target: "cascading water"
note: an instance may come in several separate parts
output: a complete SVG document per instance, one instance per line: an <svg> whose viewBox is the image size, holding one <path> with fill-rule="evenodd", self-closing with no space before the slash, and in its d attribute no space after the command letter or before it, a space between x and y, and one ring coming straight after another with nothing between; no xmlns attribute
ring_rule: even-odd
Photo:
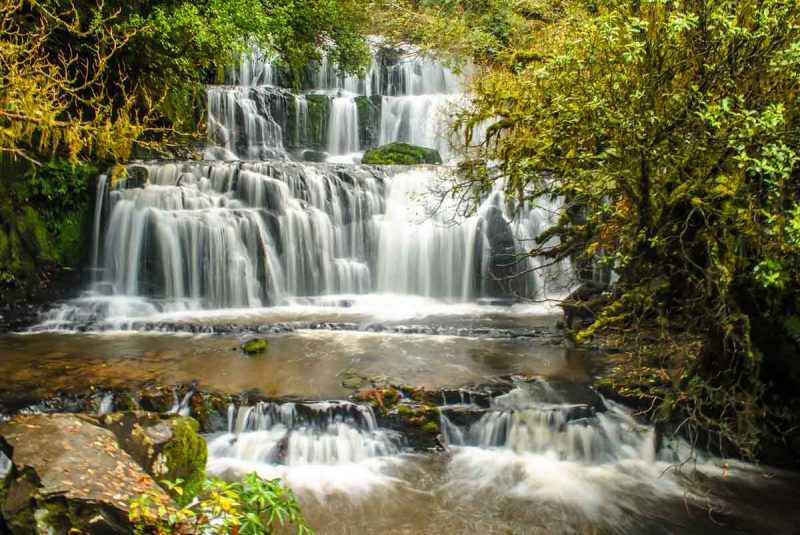
<svg viewBox="0 0 800 535"><path fill-rule="evenodd" d="M312 149L327 150L329 160L353 161L364 148L389 141L403 140L447 151L447 145L432 130L447 127L439 111L462 91L463 81L438 59L417 57L411 50L390 51L376 46L366 77L338 77L336 67L323 59L304 73L306 92L297 96L284 87L289 73L255 52L226 73L229 85L208 87L208 135L213 143L206 156L235 162L148 163L129 167L127 177L104 175L98 183L93 247L95 280L88 294L50 313L42 328L95 328L105 321L205 309L255 308L282 304L295 297L378 293L423 296L451 302L473 301L480 298L544 298L546 282L530 271L533 261L516 258L554 217L541 209L508 205L498 185L472 217L459 217L458 203L435 191L452 180L455 169L419 167L404 172L352 165L290 162L289 155L306 155ZM569 284L563 275L558 281L562 292Z"/></svg>
<svg viewBox="0 0 800 535"><path fill-rule="evenodd" d="M236 475L256 471L263 477L281 477L296 489L317 492L321 497L335 490L349 493L359 488L367 491L372 485L388 483L389 479L382 472L385 465L394 462L401 446L399 434L377 428L375 416L370 408L346 402L334 402L299 404L292 403L278 404L261 402L253 406L230 407L228 432L215 437L209 443L209 472L221 475L232 473Z"/></svg>
<svg viewBox="0 0 800 535"><path fill-rule="evenodd" d="M275 158L293 152L302 158L305 150L326 151L329 161L357 161L365 149L398 141L439 149L446 161L451 155L447 125L447 109L463 98L463 79L435 58L419 58L413 49L383 49L375 42L372 61L364 77L339 76L336 66L325 59L308 67L301 76L305 86L303 95L290 96L283 87L292 87L290 74L276 65L268 56L256 51L239 61L238 67L226 71L226 85L208 87L207 92L209 109L208 136L216 145L207 151L208 158Z"/></svg>

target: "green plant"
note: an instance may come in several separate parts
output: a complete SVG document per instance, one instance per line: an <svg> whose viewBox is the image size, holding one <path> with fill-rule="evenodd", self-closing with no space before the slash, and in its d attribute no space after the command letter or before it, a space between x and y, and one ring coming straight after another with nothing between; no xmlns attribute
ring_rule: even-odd
<svg viewBox="0 0 800 535"><path fill-rule="evenodd" d="M206 481L202 491L194 501L183 507L178 507L163 493L144 494L129 503L129 518L136 534L163 535L176 533L193 534L269 535L278 526L296 525L298 535L313 535L313 531L306 525L301 515L295 496L277 480L265 480L255 473L251 473L239 482L229 483L212 477ZM173 482L165 481L161 484L173 494L179 496L183 494L182 479Z"/></svg>

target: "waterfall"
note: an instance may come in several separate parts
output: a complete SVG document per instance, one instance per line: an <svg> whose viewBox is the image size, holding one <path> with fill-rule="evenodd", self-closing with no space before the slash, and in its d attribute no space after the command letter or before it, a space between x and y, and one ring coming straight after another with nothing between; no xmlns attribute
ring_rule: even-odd
<svg viewBox="0 0 800 535"><path fill-rule="evenodd" d="M225 308L251 308L284 304L293 297L379 293L423 296L457 302L509 295L543 297L548 283L553 297L553 281L539 280L556 268L514 277L508 289L492 278L528 269L530 260L515 268L515 253L525 245L514 236L534 237L549 220L536 208L525 210L513 221L505 212L501 187L487 197L473 216L460 218L458 200L442 198L441 186L452 180L451 169L411 168L405 171L346 165L275 161L154 163L131 166L127 177L114 179L108 174L100 178L92 249L95 253L93 285L83 296L49 312L41 328L73 329L110 321L148 317L154 314ZM569 271L561 267L551 279Z"/></svg>
<svg viewBox="0 0 800 535"><path fill-rule="evenodd" d="M515 388L508 393L493 399L490 409L476 422L466 428L457 427L448 419L446 406L441 414L441 425L443 437L453 446L470 446L485 449L500 449L519 454L535 454L552 456L561 461L595 464L622 461L627 459L653 463L656 459L656 441L653 427L637 423L626 409L609 401L605 401L599 412L595 406L542 399L529 384Z"/></svg>
<svg viewBox="0 0 800 535"><path fill-rule="evenodd" d="M328 135L328 152L332 155L344 155L357 152L359 148L358 123L358 112L356 103L353 97L342 96L332 98L331 105Z"/></svg>
<svg viewBox="0 0 800 535"><path fill-rule="evenodd" d="M437 149L446 161L452 157L447 131L448 111L462 99L464 79L437 58L420 56L412 47L385 49L376 39L373 43L371 64L362 77L340 75L337 66L325 57L298 73L292 73L272 60L268 55L255 50L238 61L237 66L226 71L225 85L207 87L208 112L208 137L214 144L205 152L208 159L258 159L295 157L303 159L306 150L326 151L328 161L357 162L364 150L393 142L400 141ZM302 94L292 96L288 91L299 80L302 87ZM309 98L313 100L313 106L309 108Z"/></svg>
<svg viewBox="0 0 800 535"><path fill-rule="evenodd" d="M446 191L456 178L454 167L377 168L352 164L367 147L399 140L435 148L448 158L446 112L460 97L464 82L439 59L417 55L412 49L388 50L375 45L371 66L363 77L340 76L335 65L324 58L306 69L301 79L303 94L294 94L286 88L292 74L256 50L226 72L226 84L207 87L209 148L204 162L150 162L129 166L127 176L103 175L98 182L92 249L93 284L83 296L47 313L42 328L74 329L168 313L179 313L210 309L254 308L284 304L293 298L377 293L421 296L453 303L482 299L555 298L568 286L568 261L533 272L538 260L517 258L547 226L555 224L558 202L543 200L534 206L508 203L499 179L473 215L463 218L460 202ZM325 163L291 161L297 157L329 160Z"/></svg>

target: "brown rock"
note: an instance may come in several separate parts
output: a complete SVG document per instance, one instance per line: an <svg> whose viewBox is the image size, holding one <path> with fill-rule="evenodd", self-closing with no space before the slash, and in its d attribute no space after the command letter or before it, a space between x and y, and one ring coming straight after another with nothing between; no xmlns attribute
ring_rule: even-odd
<svg viewBox="0 0 800 535"><path fill-rule="evenodd" d="M0 425L0 446L13 462L7 483L6 494L0 510L9 529L15 534L33 534L38 532L67 533L72 527L88 534L102 534L130 533L132 529L128 517L128 502L144 493L163 493L154 480L119 446L113 433L97 425L96 420L85 416L62 414L19 416Z"/></svg>

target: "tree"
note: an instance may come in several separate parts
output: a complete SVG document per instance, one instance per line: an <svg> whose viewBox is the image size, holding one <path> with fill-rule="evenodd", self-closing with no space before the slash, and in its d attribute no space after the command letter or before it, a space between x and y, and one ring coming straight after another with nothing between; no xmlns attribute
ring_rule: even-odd
<svg viewBox="0 0 800 535"><path fill-rule="evenodd" d="M562 32L534 47L511 52L505 64L478 77L473 108L459 118L462 128L494 120L482 147L482 158L499 160L508 194L532 202L540 195L561 195L570 205L548 236L559 235L560 246L529 252L584 262L600 259L620 276L610 300L592 325L576 335L579 340L615 332L636 340L636 356L616 370L610 381L625 394L647 400L661 417L674 416L690 436L712 438L718 447L731 446L741 454L754 454L759 436L776 411L768 411L763 379L778 382L797 371L796 364L783 362L773 337L798 336L800 309L800 184L798 180L798 86L800 71L800 4L776 0L642 0L634 2L600 1L594 16L566 21ZM555 179L543 180L542 171L553 172ZM774 373L765 378L763 360Z"/></svg>
<svg viewBox="0 0 800 535"><path fill-rule="evenodd" d="M203 119L203 86L242 52L255 45L269 50L278 58L295 68L328 52L346 73L360 70L368 61L366 5L359 0L315 0L290 2L273 0L211 0L191 1L139 0L132 2L107 2L103 0L9 0L0 7L0 155L37 160L57 154L74 159L87 156L109 161L126 161L136 144L157 148L198 133Z"/></svg>

